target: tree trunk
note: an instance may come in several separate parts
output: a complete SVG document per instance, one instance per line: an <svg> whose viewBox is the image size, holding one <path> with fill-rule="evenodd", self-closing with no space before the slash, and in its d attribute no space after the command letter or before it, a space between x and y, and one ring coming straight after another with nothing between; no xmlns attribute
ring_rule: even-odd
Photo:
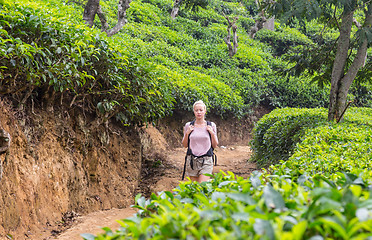
<svg viewBox="0 0 372 240"><path fill-rule="evenodd" d="M238 17L235 17L232 23L229 18L229 17L224 14L224 15L228 22L228 26L227 31L228 35L224 38L224 40L228 47L229 52L229 56L232 57L237 53L238 42L237 38L238 40L237 32L236 34L237 28L236 23L238 19ZM233 31L233 46L230 41L231 37L231 28Z"/></svg>
<svg viewBox="0 0 372 240"><path fill-rule="evenodd" d="M263 11L262 11L258 14L258 18L255 21L255 25L253 26L252 27L249 34L252 39L254 38L257 32L263 28L265 23L266 23L267 20Z"/></svg>
<svg viewBox="0 0 372 240"><path fill-rule="evenodd" d="M274 31L275 27L275 19L276 18L272 17L268 19L267 19L263 26L264 29L268 29L269 30Z"/></svg>
<svg viewBox="0 0 372 240"><path fill-rule="evenodd" d="M342 110L341 106L337 106L337 101L341 79L343 78L344 72L345 67L348 55L348 51L350 43L350 39L351 29L353 21L353 11L343 13L340 29L340 34L337 45L337 49L332 71L330 97L328 115L328 120L331 121L338 117Z"/></svg>
<svg viewBox="0 0 372 240"><path fill-rule="evenodd" d="M127 23L126 14L126 10L130 8L130 4L132 0L120 0L118 6L118 21L116 25L111 29L106 31L107 35L110 37L119 32L122 27Z"/></svg>
<svg viewBox="0 0 372 240"><path fill-rule="evenodd" d="M346 105L347 95L351 85L355 78L360 68L364 65L366 57L368 45L368 40L365 35L363 42L359 45L358 50L354 59L350 67L345 74L344 71L348 53L348 47L350 40L350 35L351 27L353 20L353 12L349 12L343 17L340 32L340 36L334 65L332 73L331 85L330 102L328 116L328 120L331 121L335 120L340 121L341 115L344 110ZM369 5L367 10L365 14L366 16L364 26L370 28L372 24L372 5Z"/></svg>
<svg viewBox="0 0 372 240"><path fill-rule="evenodd" d="M106 19L104 12L102 10L101 6L99 5L97 12L97 14L100 20L101 24L101 30L102 32L106 32L109 27L109 26Z"/></svg>
<svg viewBox="0 0 372 240"><path fill-rule="evenodd" d="M118 7L118 21L116 25L111 29L108 30L109 25L108 24L105 16L99 4L100 0L88 0L87 4L86 4L83 16L83 18L88 26L91 27L93 26L95 15L97 14L101 22L101 29L102 31L107 33L107 36L111 37L112 36L118 32L119 32L122 27L127 23L126 15L126 11L130 6L130 4L132 0L119 0Z"/></svg>
<svg viewBox="0 0 372 240"><path fill-rule="evenodd" d="M175 19L178 14L180 6L181 5L183 0L175 0L174 3L174 4L171 14L172 19Z"/></svg>
<svg viewBox="0 0 372 240"><path fill-rule="evenodd" d="M85 7L83 15L83 19L89 27L92 27L94 22L94 19L99 7L99 4L100 0L88 0L88 1Z"/></svg>

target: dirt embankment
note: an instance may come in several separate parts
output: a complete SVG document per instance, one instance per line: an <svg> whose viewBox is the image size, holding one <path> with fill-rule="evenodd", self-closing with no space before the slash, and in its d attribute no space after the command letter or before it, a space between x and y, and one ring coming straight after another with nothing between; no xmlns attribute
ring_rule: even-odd
<svg viewBox="0 0 372 240"><path fill-rule="evenodd" d="M134 129L126 129L112 123L108 129L94 126L92 117L74 109L49 112L35 110L30 112L18 111L0 101L0 122L3 129L11 134L12 140L7 159L3 156L0 157L3 162L3 176L0 182L0 239L40 239L43 234L52 230L58 233L59 226L64 224L63 220L69 215L78 214L85 214L98 210L129 207L133 200L140 178L142 156L139 135Z"/></svg>
<svg viewBox="0 0 372 240"><path fill-rule="evenodd" d="M19 111L0 100L0 127L11 134L12 140L8 157L0 156L3 166L3 176L0 182L0 239L53 239L53 235L58 236L76 217L106 210L114 211L129 207L137 193L147 194L161 190L170 190L177 185L181 174L184 149L179 148L182 135L182 127L188 119L193 119L191 114L178 113L151 126L140 128L125 128L115 123L110 123L108 127L94 125L94 117L77 109L56 109L52 112L34 109L27 111ZM254 122L259 116L240 120L222 120L217 117L208 118L217 123L219 134L220 146L237 145L247 146L250 132ZM238 158L227 165L220 161L221 167L237 164L242 158ZM235 149L219 148L220 160L224 151L231 151ZM241 151L248 155L249 148ZM229 171L230 167L223 169Z"/></svg>

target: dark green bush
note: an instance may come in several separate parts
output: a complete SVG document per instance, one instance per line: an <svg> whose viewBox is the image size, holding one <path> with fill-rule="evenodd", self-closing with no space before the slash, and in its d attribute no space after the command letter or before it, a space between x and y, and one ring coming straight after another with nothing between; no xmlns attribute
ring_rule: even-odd
<svg viewBox="0 0 372 240"><path fill-rule="evenodd" d="M368 83L357 83L353 84L350 90L350 93L348 94L352 95L353 101L353 106L360 107L372 107L372 84L367 82Z"/></svg>
<svg viewBox="0 0 372 240"><path fill-rule="evenodd" d="M292 28L284 27L286 28L278 28L274 31L263 29L256 34L256 38L261 41L270 45L273 49L276 56L281 56L291 47L299 45L305 45L312 44L312 41L306 36L296 29Z"/></svg>
<svg viewBox="0 0 372 240"><path fill-rule="evenodd" d="M252 18L244 17L240 17L238 23L248 34L253 26L254 26L255 22Z"/></svg>
<svg viewBox="0 0 372 240"><path fill-rule="evenodd" d="M287 108L277 109L266 115L256 124L253 130L253 140L250 142L254 153L253 159L261 165L266 166L277 163L280 160L287 160L291 155L297 143L299 143L307 130L323 124L327 121L326 113L326 109L309 109Z"/></svg>
<svg viewBox="0 0 372 240"><path fill-rule="evenodd" d="M327 107L329 100L329 87L321 89L315 84L311 84L308 79L279 76L271 78L267 78L267 89L268 89L266 98L267 98L269 105L275 108L293 107L298 108L306 108Z"/></svg>
<svg viewBox="0 0 372 240"><path fill-rule="evenodd" d="M304 175L311 176L315 174L321 174L332 180L336 180L339 176L338 172L347 172L363 178L367 182L372 183L371 165L370 162L372 158L372 108L349 108L346 113L343 122L338 124L328 122L317 127L307 129L305 135L294 149L293 154L288 160L282 163L282 165L272 166L271 169L275 174L288 174L289 168L292 176L297 177Z"/></svg>
<svg viewBox="0 0 372 240"><path fill-rule="evenodd" d="M81 94L91 94L91 105L98 106L109 116L120 110L122 122L145 121L161 117L172 112L174 108L188 109L193 100L202 99L209 103L215 113L220 115L231 114L245 114L260 104L271 108L282 107L314 107L325 106L328 92L307 84L308 79L278 77L277 71L285 71L288 67L288 63L279 58L273 57L272 52L277 43L287 46L311 44L310 40L296 29L283 28L277 23L275 32L261 33L269 37L262 42L249 37L246 32L255 21L249 17L248 6L255 1L228 1L218 0L211 2L207 8L196 12L183 9L176 19L170 19L173 0L134 1L127 13L129 21L118 34L108 38L96 28L91 29L87 28L81 18L83 7L73 4L58 1L34 0L31 5L29 0L6 1L8 6L18 5L14 8L23 8L21 15L18 10L11 11L4 6L2 13L1 33L3 40L0 44L3 50L0 74L3 80L1 92L6 93L17 91L20 99L35 87L43 90L38 92L41 98L44 89L53 88L60 94L71 96L77 95L78 101ZM239 45L237 54L230 59L225 41L227 22L222 13L222 7L231 17L239 15L238 27ZM352 90L356 106L367 105L371 102L369 97L370 85ZM101 3L112 27L116 22L117 0L106 0ZM28 81L31 90L12 88L10 79L15 76ZM181 81L189 83L185 89L177 89L182 86ZM140 120L140 112L150 113ZM100 27L99 19L96 19L96 26ZM158 69L167 69L163 73Z"/></svg>
<svg viewBox="0 0 372 240"><path fill-rule="evenodd" d="M170 113L174 100L171 94L169 82L154 75L151 64L128 57L122 49L107 38L103 33L79 23L72 15L69 19L67 14L73 15L74 11L66 5L63 12L42 2L36 2L27 5L10 2L2 6L0 13L0 26L2 30L0 45L2 56L0 60L1 93L11 95L14 99L21 98L27 100L28 92L37 91L41 98L46 94L50 86L58 93L65 93L65 96L75 96L79 101L83 98L88 106L97 106L97 113L105 120L114 116L125 124L140 124L166 116ZM55 99L45 99L52 104Z"/></svg>

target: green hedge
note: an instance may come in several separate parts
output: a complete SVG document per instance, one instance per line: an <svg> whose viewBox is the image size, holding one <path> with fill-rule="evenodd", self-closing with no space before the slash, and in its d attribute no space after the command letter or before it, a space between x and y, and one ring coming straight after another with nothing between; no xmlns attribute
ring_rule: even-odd
<svg viewBox="0 0 372 240"><path fill-rule="evenodd" d="M261 41L270 45L273 49L275 55L279 56L283 54L291 47L301 45L306 45L313 44L312 40L298 30L294 28L284 27L277 27L274 31L263 29L256 34L256 38Z"/></svg>
<svg viewBox="0 0 372 240"><path fill-rule="evenodd" d="M38 0L4 0L2 5L0 29L2 36L0 47L3 58L0 62L0 75L3 87L1 92L25 94L34 88L38 88L38 95L41 99L44 90L52 86L58 94L73 97L80 94L91 95L89 105L99 107L98 113L103 116L109 116L118 111L122 113L115 116L126 124L141 123L169 115L175 109L188 109L193 100L202 99L209 103L211 111L224 117L229 116L239 117L261 104L269 108L283 107L322 107L326 105L328 92L310 85L307 78L288 78L279 76L275 70L286 70L288 64L281 59L273 56L271 46L264 41L252 39L247 35L247 29L254 21L246 9L255 1L245 1L244 5L237 1L214 0L207 8L197 12L183 11L174 21L169 17L173 2L168 0L144 1L133 1L128 12L128 22L119 33L109 39L98 30L99 22L97 17L94 29L87 28L82 20L82 7L70 2ZM221 15L223 9L232 16L239 15L238 27L239 45L237 54L231 59L223 39L226 35L227 20ZM277 31L264 33L283 44L296 45L308 44L312 41L295 29L282 27L276 23ZM356 106L369 106L371 101L369 94L371 86L366 84L361 87L352 89ZM101 2L111 27L116 23L117 0L109 0ZM12 78L15 78L16 86L22 86L17 83L26 80L28 90L12 89ZM163 73L158 69L165 69Z"/></svg>
<svg viewBox="0 0 372 240"><path fill-rule="evenodd" d="M44 90L51 86L55 92L69 96L84 97L90 106L96 106L99 114L104 118L114 116L125 124L140 124L169 115L175 107L189 110L195 100L203 99L208 103L211 111L222 116L227 116L232 114L236 117L242 116L246 110L241 97L229 86L215 78L187 68L188 65L214 66L219 64L226 66L235 61L227 57L224 47L215 49L213 45L201 44L187 34L181 34L165 26L152 26L148 23L162 20L150 19L146 25L143 18L150 14L155 18L163 12L154 5L134 3L131 7L130 18L133 22L126 25L118 36L108 38L96 28L90 29L82 22L81 13L71 6L57 2L18 0L14 2L6 0L1 5L0 15L1 21L0 25L1 31L0 53L2 57L0 61L1 92L7 94L25 94L25 90L38 92L41 99ZM110 8L112 2L105 2L103 7ZM226 55L225 60L221 61L221 53ZM31 94L33 98L37 95Z"/></svg>
<svg viewBox="0 0 372 240"><path fill-rule="evenodd" d="M286 160L291 156L296 145L305 134L307 129L316 127L322 124L325 124L327 117L325 109L307 109L285 108L283 109L277 109L266 115L256 124L253 130L253 138L251 142L252 149L254 152L253 159L260 165L265 166L276 163L280 160Z"/></svg>
<svg viewBox="0 0 372 240"><path fill-rule="evenodd" d="M357 125L353 123L345 123L336 125L332 124L315 128L307 131L306 136L296 147L292 156L280 166L279 173L284 173L283 168L292 169L291 176L296 176L304 175L311 176L314 174L319 173L332 179L336 172L346 172L351 173L363 178L370 183L372 183L371 173L372 168L371 164L372 154L372 130L371 126Z"/></svg>
<svg viewBox="0 0 372 240"><path fill-rule="evenodd" d="M6 89L7 94L22 93L22 88L31 91L35 88L42 97L49 85L57 92L85 99L89 105L97 106L97 111L104 119L109 116L114 116L125 124L139 124L163 117L170 114L174 100L169 89L169 82L159 78L152 72L153 66L140 60L133 59L125 53L121 46L116 44L96 29L90 29L77 18L77 14L72 7L63 5L58 2L51 2L18 0L20 1L5 1L1 4L0 17L0 25L2 37L0 41L0 47L2 56L0 63L1 86Z"/></svg>
<svg viewBox="0 0 372 240"><path fill-rule="evenodd" d="M321 89L314 83L309 83L309 79L298 77L299 78L288 77L276 77L267 79L267 87L268 91L266 98L269 105L275 108L283 108L287 107L298 108L312 108L327 107L329 100L329 86Z"/></svg>
<svg viewBox="0 0 372 240"><path fill-rule="evenodd" d="M168 192L162 192L157 195L153 194L149 200L138 195L134 207L140 209L134 217L120 220L121 228L115 231L104 227L105 233L97 236L90 234L82 234L83 238L88 240L121 239L237 239L371 239L372 233L372 199L367 183L352 174L346 173L338 173L338 180L332 181L319 174L311 176L304 176L295 181L290 175L272 175L255 172L249 180L235 176L231 173L227 174L223 173L215 174L210 182L198 183L189 181L180 184L174 193Z"/></svg>
<svg viewBox="0 0 372 240"><path fill-rule="evenodd" d="M316 139L322 139L318 133L331 134L330 138L335 137L335 139L329 141L342 145L342 142L348 142L354 139L354 142L362 142L366 140L366 145L370 144L368 141L368 134L372 121L372 108L349 108L344 117L343 123L338 125L327 122L327 110L323 108L313 109L283 108L285 109L277 109L266 115L256 124L253 130L253 137L251 144L254 154L253 159L263 165L274 164L281 160L286 161L295 158L299 153L297 145L302 146L302 144L309 148L316 147L317 142ZM324 146L325 150L328 147L330 152L334 153L333 148L328 146ZM317 158L320 153L313 155ZM337 136L331 135L340 132ZM304 157L308 160L308 156ZM363 131L367 132L364 135ZM361 139L357 138L359 135ZM329 159L333 159L331 156ZM357 146L361 145L358 143ZM334 154L339 155L339 153Z"/></svg>

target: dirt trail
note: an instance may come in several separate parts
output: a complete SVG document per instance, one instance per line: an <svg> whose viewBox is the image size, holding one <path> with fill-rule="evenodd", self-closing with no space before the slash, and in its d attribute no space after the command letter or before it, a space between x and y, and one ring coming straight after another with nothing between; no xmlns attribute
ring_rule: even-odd
<svg viewBox="0 0 372 240"><path fill-rule="evenodd" d="M186 148L177 148L168 152L167 159L149 162L145 174L145 178L140 185L143 195L147 195L152 192L170 191L176 187L181 179ZM75 221L72 227L68 229L57 237L49 237L43 239L73 240L82 238L79 234L86 233L90 233L95 235L104 232L100 227L108 227L114 230L120 227L116 220L133 216L135 209L131 208L126 208L124 209L113 209L106 211L95 212L84 216L78 217ZM256 165L253 163L248 161L251 155L251 149L247 146L220 146L215 151L218 157L218 166L215 166L213 172L218 172L221 170L225 172L231 171L237 175L245 177L248 177L251 172L256 169Z"/></svg>

